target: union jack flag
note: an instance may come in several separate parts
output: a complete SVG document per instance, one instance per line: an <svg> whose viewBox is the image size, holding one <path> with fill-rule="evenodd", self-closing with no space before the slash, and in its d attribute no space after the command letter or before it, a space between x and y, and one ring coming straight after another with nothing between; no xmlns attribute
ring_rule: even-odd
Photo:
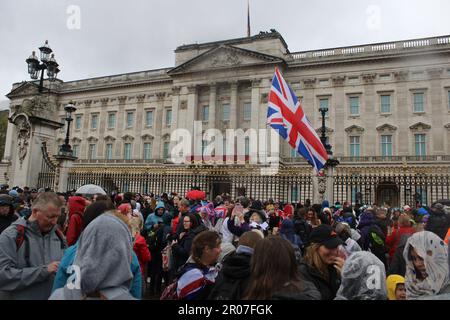
<svg viewBox="0 0 450 320"><path fill-rule="evenodd" d="M276 68L269 96L267 119L269 125L274 129L301 155L312 165L317 173L324 167L328 157L327 153L319 137L306 116L294 92L283 78L278 68Z"/></svg>

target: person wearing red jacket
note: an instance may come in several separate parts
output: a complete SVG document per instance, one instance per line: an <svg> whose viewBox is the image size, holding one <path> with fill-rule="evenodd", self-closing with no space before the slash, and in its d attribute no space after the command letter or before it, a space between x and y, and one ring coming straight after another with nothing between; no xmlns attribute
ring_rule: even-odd
<svg viewBox="0 0 450 320"><path fill-rule="evenodd" d="M294 213L294 208L291 203L286 203L286 204L283 209L284 217L284 219L288 218L289 219L293 219Z"/></svg>
<svg viewBox="0 0 450 320"><path fill-rule="evenodd" d="M68 227L66 235L68 246L74 245L77 241L83 229L83 215L87 204L85 198L78 196L73 196L68 199L69 216L69 220Z"/></svg>
<svg viewBox="0 0 450 320"><path fill-rule="evenodd" d="M399 216L398 223L398 229L394 229L391 234L387 236L386 241L387 247L388 245L390 249L389 252L390 261L391 260L395 253L398 245L403 235L412 235L415 231L415 230L411 225L409 216L406 214L402 214Z"/></svg>
<svg viewBox="0 0 450 320"><path fill-rule="evenodd" d="M147 243L144 237L140 233L143 227L143 223L140 217L132 217L130 220L130 224L132 229L132 233L134 241L133 245L133 249L138 259L143 279L145 279L146 269L147 264L151 259L151 254L148 248Z"/></svg>

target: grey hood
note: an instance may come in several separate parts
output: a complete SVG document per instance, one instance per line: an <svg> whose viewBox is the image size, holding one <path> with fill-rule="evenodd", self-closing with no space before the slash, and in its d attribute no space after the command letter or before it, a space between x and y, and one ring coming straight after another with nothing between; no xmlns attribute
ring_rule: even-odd
<svg viewBox="0 0 450 320"><path fill-rule="evenodd" d="M387 300L386 274L384 265L376 256L369 252L363 251L355 252L348 257L344 264L341 279L341 284L335 300Z"/></svg>
<svg viewBox="0 0 450 320"><path fill-rule="evenodd" d="M87 293L99 291L109 299L131 299L129 292L133 276L130 267L132 256L132 240L131 233L127 225L117 217L111 214L106 213L95 219L83 232L80 237L75 260L73 265L78 266L80 271L79 285L73 291L69 287L77 282L68 283L64 288L55 291L50 299L80 299Z"/></svg>

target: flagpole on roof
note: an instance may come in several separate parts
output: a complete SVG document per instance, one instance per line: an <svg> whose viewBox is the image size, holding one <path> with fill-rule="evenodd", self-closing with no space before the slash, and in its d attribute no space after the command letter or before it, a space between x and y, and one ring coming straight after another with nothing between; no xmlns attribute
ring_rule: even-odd
<svg viewBox="0 0 450 320"><path fill-rule="evenodd" d="M250 20L250 6L249 4L250 0L247 0L248 4L247 21L247 37L251 37L251 33Z"/></svg>

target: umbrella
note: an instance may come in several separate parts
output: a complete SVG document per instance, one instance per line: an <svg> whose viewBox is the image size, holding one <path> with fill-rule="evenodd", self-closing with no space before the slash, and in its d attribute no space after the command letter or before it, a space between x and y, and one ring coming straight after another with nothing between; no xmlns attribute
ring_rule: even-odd
<svg viewBox="0 0 450 320"><path fill-rule="evenodd" d="M84 194L93 195L98 193L99 194L106 195L106 192L99 186L91 184L86 185L82 186L76 190L76 193L80 194Z"/></svg>

